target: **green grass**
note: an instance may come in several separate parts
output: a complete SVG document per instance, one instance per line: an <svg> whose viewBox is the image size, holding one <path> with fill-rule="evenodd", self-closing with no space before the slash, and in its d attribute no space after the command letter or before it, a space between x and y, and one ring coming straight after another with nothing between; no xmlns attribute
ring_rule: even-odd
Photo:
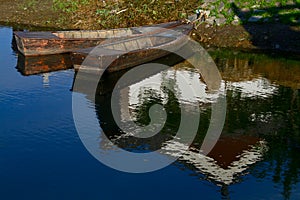
<svg viewBox="0 0 300 200"><path fill-rule="evenodd" d="M64 12L70 13L72 12L76 12L78 10L79 6L83 4L84 5L89 3L89 0L53 0L53 8L56 10L60 10Z"/></svg>
<svg viewBox="0 0 300 200"><path fill-rule="evenodd" d="M36 5L37 7L38 1L36 0L26 0L21 4L21 8L24 10L35 9Z"/></svg>
<svg viewBox="0 0 300 200"><path fill-rule="evenodd" d="M170 0L166 1L160 0L125 0L115 1L109 0L105 1L99 0L53 0L54 9L58 11L62 11L62 15L67 20L71 19L74 23L78 22L81 26L94 29L103 28L109 28L124 27L140 25L157 23L185 18L189 15L195 13L195 10L200 8L204 1L200 0ZM283 23L298 25L300 12L295 7L300 6L300 0L283 0L279 1L273 0L235 0L231 1L227 0L216 0L210 3L205 9L210 10L210 16L220 17L222 15L226 18L228 25L233 21L236 14L232 6L232 1L240 9L246 12L240 22L242 24L246 23L251 16L256 16L258 15L263 17L262 21L274 22L278 20ZM299 4L290 8L283 8L291 2ZM220 4L224 4L224 8L220 10ZM256 10L264 10L263 12L259 12Z"/></svg>

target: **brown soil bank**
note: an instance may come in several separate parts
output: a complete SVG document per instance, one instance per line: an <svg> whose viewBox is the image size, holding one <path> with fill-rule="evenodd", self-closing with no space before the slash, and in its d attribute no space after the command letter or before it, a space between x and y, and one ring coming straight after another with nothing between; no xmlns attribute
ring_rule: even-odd
<svg viewBox="0 0 300 200"><path fill-rule="evenodd" d="M194 31L194 38L202 43L207 48L213 47L222 48L227 48L243 50L268 51L278 51L299 56L300 54L300 27L278 23L255 23L243 25L222 25L224 26L211 25L203 23ZM34 27L40 27L37 29L86 29L88 28L87 24L80 24L76 19L66 17L62 20L60 12L52 10L52 1L38 0L27 0L23 1L19 0L14 0L8 1L4 0L0 0L0 24L8 25L12 26L16 29L34 29ZM147 21L141 21L140 25L149 23Z"/></svg>
<svg viewBox="0 0 300 200"><path fill-rule="evenodd" d="M55 12L52 8L52 1L44 0L35 1L31 0L0 0L0 23L4 25L9 25L15 28L21 27L19 28L27 27L30 29L30 27L46 27L49 29L57 27L64 27L64 24L60 24L59 19L58 21L59 14Z"/></svg>

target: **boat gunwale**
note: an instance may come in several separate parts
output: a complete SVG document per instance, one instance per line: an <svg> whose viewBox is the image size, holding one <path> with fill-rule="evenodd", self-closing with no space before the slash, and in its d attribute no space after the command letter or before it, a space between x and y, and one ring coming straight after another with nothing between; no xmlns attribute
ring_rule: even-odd
<svg viewBox="0 0 300 200"><path fill-rule="evenodd" d="M55 54L68 53L82 49L86 48L90 48L97 45L102 44L106 44L121 40L140 37L152 35L155 35L159 33L165 32L165 29L171 30L182 25L186 25L187 23L181 20L176 20L178 21L174 21L157 24L153 24L144 26L121 28L102 30L80 30L58 31L42 31L40 32L36 31L32 32L20 31L14 31L13 34L16 44L18 51L25 56L30 56L51 55ZM70 37L64 37L64 31L70 34L75 33ZM90 33L95 33L90 37L82 37L84 33L85 35ZM37 47L39 43L43 43L43 47L39 48ZM116 34L112 33L105 34L105 32L114 32L115 30ZM70 47L74 41L74 47ZM58 34L63 34L60 38ZM78 37L80 33L79 32L83 33ZM28 34L26 37L26 32ZM101 33L103 35L101 38ZM44 47L45 43L47 45ZM41 34L39 37L39 33Z"/></svg>
<svg viewBox="0 0 300 200"><path fill-rule="evenodd" d="M146 48L131 50L133 51L114 50L117 52L117 51L125 53L133 53L151 49L158 49L162 47L160 46L166 46L166 45L170 46L186 37L192 31L192 27L190 27L187 29L182 31L175 31L177 32L179 33L179 36L175 37L177 36L160 35L158 35L163 33L160 33L152 35L144 35L137 37L133 37L122 40L119 40L115 42L106 44L101 44L95 47L84 48L82 49L76 50L71 52L71 55L77 54L82 55L87 55L91 53L95 48L104 49L106 48L104 47L120 44L126 42L128 42L138 40L145 38L153 37L172 38L174 39L168 42L161 43L158 45L154 46L150 46ZM170 32L175 30L169 29ZM113 50L115 49L107 49L109 50ZM84 52L88 50L91 50L87 52ZM179 24L178 28L180 26ZM92 55L93 56L96 54ZM95 55L98 56L100 55Z"/></svg>
<svg viewBox="0 0 300 200"><path fill-rule="evenodd" d="M75 51L72 51L70 55L73 66L75 71L80 69L87 73L98 73L103 70L111 73L117 71L133 67L140 64L150 62L151 60L155 60L163 57L173 52L178 50L188 43L188 36L192 30L192 25L186 29L181 31L180 31L179 35L159 35L143 36L136 38L130 38L125 41L135 40L146 37L157 37L174 38L171 41L162 43L156 46L149 47L140 49L136 49L131 51L122 51L111 49L106 50L112 50L112 54L104 55L98 54L89 54L94 49L93 47L87 48L84 50L93 49L87 53L82 51L85 49L80 49ZM116 69L118 66L118 64L112 64L115 62L110 63L106 70L101 67L103 60L107 58L112 56L118 59L125 59L129 57L138 56L146 52L156 51L154 50L158 51L149 59L143 59L143 61L132 62L123 63L123 68L121 65L120 69ZM94 60L95 59L101 62L100 63L95 63L89 66L84 64L84 60L88 57L86 56L91 56L90 58ZM124 39L113 44L101 45L102 46L106 46L124 42ZM99 49L105 50L105 47L100 47Z"/></svg>
<svg viewBox="0 0 300 200"><path fill-rule="evenodd" d="M164 22L166 23L157 24L142 26L133 27L121 28L108 29L98 30L78 30L58 31L27 31L29 32L21 31L13 31L13 35L16 36L22 40L27 40L25 39L34 40L49 40L53 41L58 40L75 41L88 40L93 41L91 40L108 39L121 38L132 37L141 36L146 34L151 34L151 30L149 33L148 32L144 33L142 32L138 33L134 33L135 29L149 28L151 27L165 29L163 28L170 29L174 27L179 26L184 23L183 22L179 20L178 21ZM81 38L71 38L65 37L67 38L56 36L58 35L55 34L71 32L69 33L75 32L73 33L80 32L96 32L121 31L125 31L131 30L132 32L133 33L126 35L128 36L105 37L87 38L89 37ZM38 37L26 37L21 35L27 33L31 34L34 33L51 33L54 38L41 38L37 36ZM140 30L136 30L137 32Z"/></svg>
<svg viewBox="0 0 300 200"><path fill-rule="evenodd" d="M116 43L112 43L101 45L101 47L96 47L86 48L88 49L92 49L92 51L96 48L102 49L113 50L117 52L118 50L121 53L133 53L142 51L150 49L159 49L159 47L163 46L163 45L172 43L178 39L179 39L178 37L166 36L141 36L143 37L135 38L131 38L127 40L117 41ZM171 40L163 43L159 43L156 45L151 46L139 49L131 50L132 51L125 50L127 51L116 49L112 49L106 48L106 47L115 45L124 43L125 42L135 41L138 40L146 38L148 38L149 37L156 37L167 38L171 38ZM74 52L80 52L80 50L76 51ZM92 53L91 51L90 53Z"/></svg>

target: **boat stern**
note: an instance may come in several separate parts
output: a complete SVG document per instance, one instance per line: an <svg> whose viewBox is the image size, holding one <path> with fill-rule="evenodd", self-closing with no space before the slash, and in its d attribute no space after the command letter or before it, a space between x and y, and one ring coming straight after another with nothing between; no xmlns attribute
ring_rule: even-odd
<svg viewBox="0 0 300 200"><path fill-rule="evenodd" d="M23 38L20 36L20 33L22 32L16 31L14 32L13 33L13 34L16 44L18 51L24 55L25 55L25 51Z"/></svg>

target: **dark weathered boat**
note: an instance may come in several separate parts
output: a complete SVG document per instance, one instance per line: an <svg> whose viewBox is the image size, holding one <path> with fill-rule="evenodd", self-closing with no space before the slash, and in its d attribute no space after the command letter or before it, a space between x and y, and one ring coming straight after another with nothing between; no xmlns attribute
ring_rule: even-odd
<svg viewBox="0 0 300 200"><path fill-rule="evenodd" d="M94 48L90 48L82 49L75 51L71 53L71 59L75 70L83 70L93 72L101 71L105 70L109 72L119 71L125 69L141 64L149 62L167 55L181 48L187 42L188 38L186 35L190 33L193 27L193 24L183 24L170 30L150 35L132 38L128 38L107 44L101 44Z"/></svg>
<svg viewBox="0 0 300 200"><path fill-rule="evenodd" d="M25 56L21 54L18 55L18 60L16 68L21 74L25 76L43 73L61 70L64 70L69 69L73 67L72 64L69 53L65 54L46 55L38 56Z"/></svg>
<svg viewBox="0 0 300 200"><path fill-rule="evenodd" d="M15 31L14 35L17 47L19 52L26 56L44 55L53 54L57 54L69 52L79 49L91 47L107 42L108 43L112 41L106 39L115 39L115 40L126 37L133 37L156 33L156 32L163 31L167 28L172 28L182 24L182 21L175 21L171 22L154 25L140 27L122 28L118 29L102 30L90 31L86 30L72 31L43 32L37 32Z"/></svg>

